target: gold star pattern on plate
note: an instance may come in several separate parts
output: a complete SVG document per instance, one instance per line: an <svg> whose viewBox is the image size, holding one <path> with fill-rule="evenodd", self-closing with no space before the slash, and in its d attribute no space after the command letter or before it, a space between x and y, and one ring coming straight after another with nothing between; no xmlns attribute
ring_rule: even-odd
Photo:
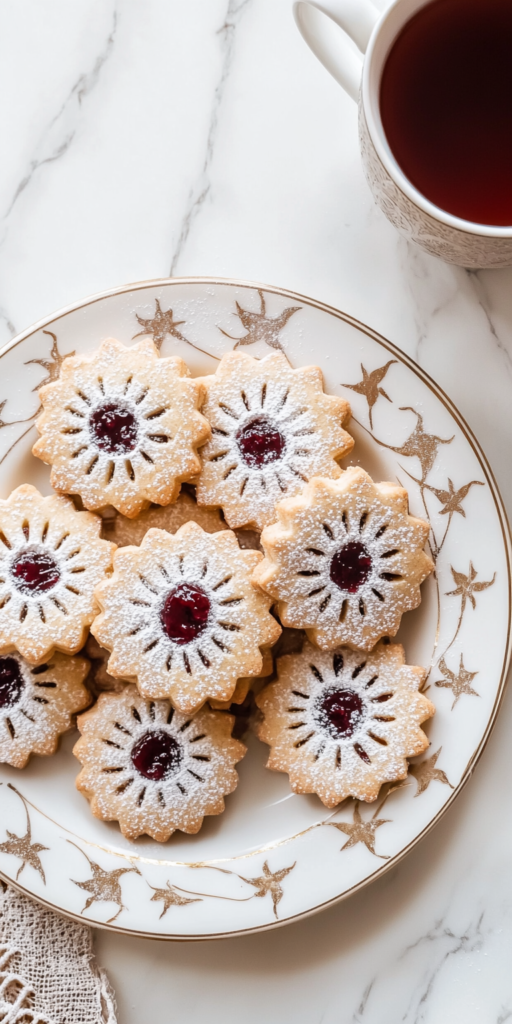
<svg viewBox="0 0 512 1024"><path fill-rule="evenodd" d="M380 395L384 397L391 403L392 400L380 385L391 365L398 361L393 359L388 361L385 365L375 369L370 374L361 362L361 369L363 378L358 384L343 384L342 386L348 388L365 397L368 404L370 428L373 431L373 423L372 421L373 409Z"/></svg>
<svg viewBox="0 0 512 1024"><path fill-rule="evenodd" d="M457 571L450 565L453 578L456 585L456 589L446 593L446 596L461 596L461 620L463 616L468 599L475 610L476 605L474 592L480 592L492 586L495 583L496 573L494 573L492 580L475 582L478 573L470 560L469 571L467 575Z"/></svg>
<svg viewBox="0 0 512 1024"><path fill-rule="evenodd" d="M424 483L435 462L439 445L450 444L455 438L443 439L426 432L423 427L423 418L421 414L411 407L400 407L400 411L411 411L417 416L417 424L412 433L400 447L388 445L378 440L380 445L400 455L408 457L418 457L422 471L420 485Z"/></svg>
<svg viewBox="0 0 512 1024"><path fill-rule="evenodd" d="M415 779L417 783L417 790L415 797L421 795L428 787L432 781L438 781L453 788L444 771L435 767L442 750L442 746L430 757L421 762L410 765L409 772Z"/></svg>
<svg viewBox="0 0 512 1024"><path fill-rule="evenodd" d="M462 694L480 696L470 685L472 681L479 672L470 672L465 669L463 661L463 655L461 652L460 659L459 671L457 675L447 667L444 657L439 661L438 668L444 678L434 684L438 687L451 689L454 696L454 700L452 706L452 711Z"/></svg>
<svg viewBox="0 0 512 1024"><path fill-rule="evenodd" d="M360 813L358 800L356 801L354 807L352 824L344 822L330 822L328 823L349 837L347 841L340 849L345 850L351 848L359 843L363 843L369 852L381 859L388 859L390 855L383 855L376 853L375 846L375 836L376 830L384 824L389 822L390 819L373 818L367 821L363 820Z"/></svg>
<svg viewBox="0 0 512 1024"><path fill-rule="evenodd" d="M48 358L37 358L26 361L25 365L36 364L41 366L47 371L47 375L42 382L37 383L31 391L36 392L43 386L54 381L59 377L61 365L64 359L75 354L74 352L61 355L58 348L57 336L52 332L43 330L43 334L50 335L53 340L52 349ZM27 417L18 420L10 421L5 421L1 418L4 408L7 403L7 398L0 402L0 429L20 423L28 422L32 420L39 414L41 407L36 410L36 412ZM11 450L12 445L3 456L1 462Z"/></svg>
<svg viewBox="0 0 512 1024"><path fill-rule="evenodd" d="M160 915L160 919L165 915L171 906L182 906L188 904L202 901L200 897L188 898L184 896L167 880L165 888L157 888L150 886L154 891L154 895L150 898L152 902L162 901L164 905Z"/></svg>
<svg viewBox="0 0 512 1024"><path fill-rule="evenodd" d="M27 864L36 870L42 879L44 884L46 884L45 874L41 862L39 853L50 849L39 843L32 843L31 824L27 805L25 800L19 791L12 785L9 782L7 787L17 794L23 802L25 809L27 821L27 827L25 835L20 837L6 829L7 840L0 844L0 852L6 853L14 856L23 861L18 871L16 877L17 880Z"/></svg>
<svg viewBox="0 0 512 1024"><path fill-rule="evenodd" d="M90 893L80 914L85 913L94 902L111 902L118 906L117 913L105 923L111 923L116 920L122 910L126 909L122 899L122 893L120 879L126 873L134 872L140 875L140 871L135 866L127 868L120 868L108 871L102 868L90 859L81 848L71 841L67 840L71 845L76 846L88 861L92 872L92 878L83 882L70 879L73 883L86 892Z"/></svg>
<svg viewBox="0 0 512 1024"><path fill-rule="evenodd" d="M451 517L456 512L465 517L466 513L462 506L462 502L465 498L473 485L485 485L482 481L473 480L456 490L455 489L452 480L448 477L448 490L436 488L427 484L423 485L436 496L443 506L440 511L439 515L448 515Z"/></svg>
<svg viewBox="0 0 512 1024"><path fill-rule="evenodd" d="M267 317L265 298L262 289L257 289L260 300L260 311L256 313L243 309L236 300L237 314L243 327L247 333L241 338L237 338L219 327L221 333L232 340L236 341L235 347L253 344L259 341L263 341L272 348L284 351L279 339L279 334L293 314L303 308L297 306L285 308L280 315L274 318Z"/></svg>
<svg viewBox="0 0 512 1024"><path fill-rule="evenodd" d="M201 348L186 338L178 328L187 322L184 320L174 320L173 310L162 311L159 298L155 298L155 315L151 318L143 318L139 314L135 314L138 323L142 326L143 330L134 335L133 339L143 335L151 335L156 348L160 351L163 343L167 335L171 336L213 359L220 358Z"/></svg>
<svg viewBox="0 0 512 1024"><path fill-rule="evenodd" d="M31 390L37 391L44 386L55 381L59 378L61 366L64 359L75 355L75 351L61 355L59 351L57 337L53 332L49 331L43 330L43 334L49 335L53 340L50 356L47 358L37 358L26 361L25 365L36 364L44 368L47 372L47 376Z"/></svg>
<svg viewBox="0 0 512 1024"><path fill-rule="evenodd" d="M280 883L294 868L296 862L292 865L272 873L269 868L268 861L265 861L263 865L263 875L256 878L246 878L240 875L239 877L247 883L255 887L256 891L253 895L258 898L262 898L271 893L274 915L277 921L278 917L277 907L283 896L283 889Z"/></svg>
<svg viewBox="0 0 512 1024"><path fill-rule="evenodd" d="M132 337L135 338L144 335L151 335L157 349L160 350L165 339L168 334L182 341L189 343L183 334L177 329L186 322L185 320L177 321L174 320L172 308L164 312L161 308L160 301L156 297L155 302L156 308L154 317L146 319L136 314L136 319L143 329Z"/></svg>

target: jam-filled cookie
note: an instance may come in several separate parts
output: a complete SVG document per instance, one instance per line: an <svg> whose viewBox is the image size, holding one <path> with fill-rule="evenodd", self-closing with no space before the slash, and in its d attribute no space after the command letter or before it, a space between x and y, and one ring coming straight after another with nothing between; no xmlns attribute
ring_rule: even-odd
<svg viewBox="0 0 512 1024"><path fill-rule="evenodd" d="M93 591L111 568L114 545L100 538L101 519L88 512L78 512L69 498L55 496L44 497L32 485L21 485L5 500L0 500L0 655L17 649L32 665L46 661L55 649L68 654L75 654L84 644L89 626L99 609Z"/></svg>
<svg viewBox="0 0 512 1024"><path fill-rule="evenodd" d="M251 573L263 556L258 552L240 549L235 536L230 530L208 535L197 523L189 522L172 535L164 531L151 529L145 536L141 546L117 549L113 576L97 589L96 596L103 613L95 620L92 631L97 640L112 652L108 665L109 674L135 680L141 694L148 698L168 698L179 711L194 713L210 697L225 701L232 697L238 678L259 674L262 667L261 648L270 647L280 634L280 626L269 612L270 599L251 585Z"/></svg>
<svg viewBox="0 0 512 1024"><path fill-rule="evenodd" d="M94 708L79 717L78 726L82 734L73 750L83 767L76 781L77 788L89 799L93 814L103 820L118 821L123 834L131 840L145 834L164 843L177 828L187 833L198 833L205 815L221 814L225 807L224 797L236 788L238 777L234 766L245 754L246 746L231 737L234 717L205 708L192 717L178 713L167 700L145 700L131 684L118 694L101 694Z"/></svg>
<svg viewBox="0 0 512 1024"><path fill-rule="evenodd" d="M129 348L114 339L106 339L95 353L65 358L59 379L41 388L39 392L43 411L36 424L41 436L33 447L34 454L52 466L51 483L58 492L79 494L85 507L94 511L110 504L128 517L134 517L152 502L165 506L176 500L181 484L199 472L201 464L196 450L210 435L208 423L199 411L204 393L204 386L191 379L186 363L178 357L160 358L152 339L146 338Z"/></svg>
<svg viewBox="0 0 512 1024"><path fill-rule="evenodd" d="M314 478L299 496L281 501L277 508L278 522L264 530L261 537L266 557L256 568L253 580L278 602L278 611L283 625L305 629L312 641L323 650L333 649L341 643L369 651L381 637L396 635L403 613L418 606L421 600L420 584L434 569L432 559L422 550L430 531L427 523L408 514L408 495L402 487L389 483L375 484L361 467L349 467L338 480Z"/></svg>
<svg viewBox="0 0 512 1024"><path fill-rule="evenodd" d="M60 735L72 728L74 714L88 706L91 701L91 695L83 683L89 668L88 660L81 657L71 658L57 653L53 654L48 663L34 668L19 654L14 652L0 657L0 763L6 763L20 769L25 766L31 754L50 755L56 752Z"/></svg>
<svg viewBox="0 0 512 1024"><path fill-rule="evenodd" d="M278 680L265 688L255 700L265 718L258 728L258 736L271 747L267 768L288 773L292 790L298 793L316 793L327 807L334 807L349 796L364 801L375 800L383 783L405 779L408 769L407 759L423 752L428 746L428 738L419 726L436 712L434 706L419 690L426 673L422 668L406 665L402 646L380 643L368 656L345 647L330 653L319 651L307 642L301 654L285 656L278 660Z"/></svg>
<svg viewBox="0 0 512 1024"><path fill-rule="evenodd" d="M350 405L345 399L324 394L321 370L313 365L293 370L282 353L275 353L260 360L239 352L231 352L224 355L215 374L201 379L208 389L203 410L212 425L212 437L203 450L203 467L197 485L197 498L200 505L221 506L230 527L252 526L259 530L276 520L275 507L283 496L293 496L313 476L337 477L342 472L336 460L349 454L353 446L353 439L344 428L350 417Z"/></svg>
<svg viewBox="0 0 512 1024"><path fill-rule="evenodd" d="M165 507L154 506L142 512L133 520L117 513L102 519L102 536L111 541L115 542L117 546L140 545L148 529L155 528L174 533L187 522L195 520L207 533L214 533L227 528L218 509L201 508L188 493L182 491L174 503Z"/></svg>

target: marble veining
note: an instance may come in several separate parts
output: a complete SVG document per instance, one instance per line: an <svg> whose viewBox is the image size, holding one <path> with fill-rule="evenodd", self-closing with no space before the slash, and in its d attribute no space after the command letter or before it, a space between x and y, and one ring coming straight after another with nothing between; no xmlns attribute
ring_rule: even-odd
<svg viewBox="0 0 512 1024"><path fill-rule="evenodd" d="M186 209L183 216L179 237L172 256L169 272L169 276L177 276L179 272L179 263L193 224L210 192L211 186L209 175L217 134L218 124L224 92L230 74L236 37L237 26L245 10L252 0L229 0L224 21L217 31L222 53L222 61L219 79L215 87L206 143L203 168L196 182L192 185Z"/></svg>
<svg viewBox="0 0 512 1024"><path fill-rule="evenodd" d="M66 154L75 137L82 106L88 95L97 84L103 67L108 59L113 48L117 25L117 12L114 8L111 30L101 50L95 59L91 69L80 74L63 103L42 132L28 167L17 187L3 217L4 222L7 221L20 195L30 184L33 177L42 166L52 163Z"/></svg>
<svg viewBox="0 0 512 1024"><path fill-rule="evenodd" d="M473 288L476 299L485 316L491 337L502 355L504 365L509 376L512 374L512 355L507 345L506 338L501 336L494 322L494 313L492 305L486 292L486 283L483 277L483 272L466 270L468 278Z"/></svg>
<svg viewBox="0 0 512 1024"><path fill-rule="evenodd" d="M93 292L129 281L175 273L240 277L289 287L331 303L371 325L415 358L445 389L468 420L490 458L506 501L511 502L512 270L471 272L441 263L399 237L372 201L359 161L356 108L311 56L293 25L290 0L123 0L114 3L101 0L29 0L1 8L0 122L4 146L0 187L0 343L55 309ZM512 1019L512 914L509 755L512 702L509 694L481 763L459 800L433 833L399 866L354 898L306 921L269 933L215 944L167 945L98 932L96 949L116 988L122 1024L149 1019L224 1022L298 1024L454 1024L501 1024Z"/></svg>

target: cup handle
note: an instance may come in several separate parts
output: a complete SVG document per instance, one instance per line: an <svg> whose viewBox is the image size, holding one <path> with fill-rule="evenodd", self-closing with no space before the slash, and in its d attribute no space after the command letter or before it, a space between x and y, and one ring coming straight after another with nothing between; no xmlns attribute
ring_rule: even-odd
<svg viewBox="0 0 512 1024"><path fill-rule="evenodd" d="M361 54L365 52L373 29L379 17L379 13L368 0L297 0L293 6L294 17L299 30L313 52L324 66L351 97L357 102L359 91L363 61L361 56L355 53L342 33L335 31L330 23L334 23L355 43Z"/></svg>

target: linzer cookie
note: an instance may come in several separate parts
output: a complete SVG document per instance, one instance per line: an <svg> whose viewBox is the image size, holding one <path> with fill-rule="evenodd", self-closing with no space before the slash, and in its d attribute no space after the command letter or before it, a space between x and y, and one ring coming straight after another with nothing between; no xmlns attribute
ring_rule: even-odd
<svg viewBox="0 0 512 1024"><path fill-rule="evenodd" d="M350 406L344 399L323 394L322 370L314 366L292 369L282 353L276 353L259 360L236 351L224 354L215 375L201 379L208 390L202 411L211 423L212 437L203 450L203 467L197 485L197 500L200 505L221 506L230 527L252 526L259 530L276 520L275 507L283 496L293 496L312 476L339 477L341 470L336 460L350 454L354 439L343 429L350 417Z"/></svg>
<svg viewBox="0 0 512 1024"><path fill-rule="evenodd" d="M178 357L160 358L153 342L146 337L129 349L114 339L106 339L96 353L65 358L62 365L59 379L39 390L43 411L36 424L41 436L34 446L33 453L52 466L51 483L58 492L79 494L85 507L94 511L110 504L128 517L134 517L152 502L165 506L176 500L182 482L190 479L201 470L196 448L205 442L210 434L208 423L199 411L205 388L191 378L185 362Z"/></svg>
<svg viewBox="0 0 512 1024"><path fill-rule="evenodd" d="M246 746L231 737L234 720L232 716L205 708L192 718L175 711L167 700L149 701L140 696L134 686L127 686L120 694L101 694L94 708L79 717L78 725L82 735L74 747L74 753L83 766L76 780L77 787L89 800L93 814L102 820L118 821L123 835L132 840L144 834L164 843L177 828L187 833L198 833L205 815L219 815L225 808L224 796L236 788L238 777L234 766L245 754Z"/></svg>
<svg viewBox="0 0 512 1024"><path fill-rule="evenodd" d="M109 674L136 681L140 693L147 698L168 698L179 711L194 713L209 698L225 701L231 698L239 677L258 675L262 668L262 648L268 647L280 636L280 626L269 612L270 599L251 585L251 573L263 556L257 551L240 549L235 536L230 530L208 535L197 523L189 522L172 535L164 531L151 529L139 546L117 549L113 575L95 593L103 613L94 622L92 632L100 644L112 651L108 664Z"/></svg>
<svg viewBox="0 0 512 1024"><path fill-rule="evenodd" d="M31 754L50 755L56 752L60 736L72 727L74 714L88 706L92 697L83 683L89 668L89 662L83 657L70 658L54 652L48 664L33 667L18 653L0 657L0 761L21 769L25 766Z"/></svg>
<svg viewBox="0 0 512 1024"><path fill-rule="evenodd" d="M38 664L48 659L55 649L68 654L75 654L84 644L89 626L99 609L93 591L111 568L114 545L100 538L101 519L88 512L78 512L69 498L54 496L45 498L32 485L22 485L13 492L7 500L0 500L0 655L17 650L32 664Z"/></svg>
<svg viewBox="0 0 512 1024"><path fill-rule="evenodd" d="M323 650L333 649L341 643L369 651L381 637L396 635L403 613L420 605L420 584L434 569L432 559L422 550L429 533L428 523L408 515L408 497L405 489L390 483L375 484L367 473L359 467L349 467L338 480L314 478L299 496L282 501L277 507L278 522L264 530L261 538L266 557L256 568L253 580L278 602L279 615L283 625L305 629L310 639Z"/></svg>
<svg viewBox="0 0 512 1024"><path fill-rule="evenodd" d="M331 653L321 652L306 642L302 654L285 656L278 660L278 681L267 686L255 700L265 718L258 728L258 736L271 747L267 768L287 773L294 793L316 793L327 807L334 807L349 796L364 801L375 801L382 783L405 779L408 769L407 759L422 753L428 746L428 740L420 725L435 713L434 705L418 691L425 675L423 668L406 665L402 646L380 643L368 656L345 647Z"/></svg>
<svg viewBox="0 0 512 1024"><path fill-rule="evenodd" d="M102 519L102 536L116 543L116 546L139 545L148 530L154 528L174 533L187 522L196 521L207 533L214 533L227 528L218 509L200 508L189 494L182 492L174 503L164 507L154 506L142 512L133 520L117 513Z"/></svg>

